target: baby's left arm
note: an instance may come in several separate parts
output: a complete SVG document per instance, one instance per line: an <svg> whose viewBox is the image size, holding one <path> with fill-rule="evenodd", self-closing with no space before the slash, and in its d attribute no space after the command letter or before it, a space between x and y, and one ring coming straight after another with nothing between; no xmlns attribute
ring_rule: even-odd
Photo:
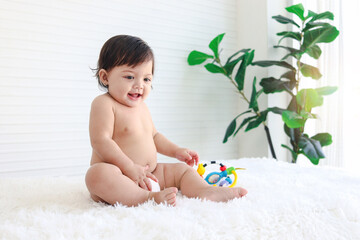
<svg viewBox="0 0 360 240"><path fill-rule="evenodd" d="M166 138L165 136L158 132L154 132L156 133L153 136L154 141L158 152L164 155L171 157L176 158L180 161L184 162L190 166L194 166L194 162L197 166L199 158L197 153L196 152L189 149L179 147Z"/></svg>

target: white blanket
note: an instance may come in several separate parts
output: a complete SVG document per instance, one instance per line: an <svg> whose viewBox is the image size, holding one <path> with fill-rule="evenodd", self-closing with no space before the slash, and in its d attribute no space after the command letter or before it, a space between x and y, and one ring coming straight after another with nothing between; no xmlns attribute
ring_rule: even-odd
<svg viewBox="0 0 360 240"><path fill-rule="evenodd" d="M243 167L248 170L238 172L238 184L250 191L246 197L223 203L218 203L185 198L179 193L176 207L157 205L150 201L138 207L130 208L119 205L115 207L99 203L94 203L90 198L82 177L0 179L0 239L158 239L297 239L360 239L360 177L338 169L312 166L307 167L275 161L271 159L240 159L231 161L222 161L226 166ZM215 170L218 166L209 166L207 170Z"/></svg>

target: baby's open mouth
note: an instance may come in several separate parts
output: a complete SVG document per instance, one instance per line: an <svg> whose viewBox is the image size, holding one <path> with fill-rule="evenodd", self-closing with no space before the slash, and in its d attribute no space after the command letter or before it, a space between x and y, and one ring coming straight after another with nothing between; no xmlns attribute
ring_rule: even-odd
<svg viewBox="0 0 360 240"><path fill-rule="evenodd" d="M135 100L141 97L141 94L139 93L128 93L128 95L131 99Z"/></svg>

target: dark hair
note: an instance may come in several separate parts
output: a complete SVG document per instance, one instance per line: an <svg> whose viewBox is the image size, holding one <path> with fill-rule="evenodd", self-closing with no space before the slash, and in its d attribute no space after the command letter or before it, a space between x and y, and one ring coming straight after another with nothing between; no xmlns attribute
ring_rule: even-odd
<svg viewBox="0 0 360 240"><path fill-rule="evenodd" d="M153 63L152 69L152 73L154 73L154 55L151 48L147 44L146 42L139 38L134 36L126 35L117 35L107 40L104 44L100 52L95 75L97 77L99 85L104 88L109 88L100 81L99 72L102 69L109 71L113 68L117 66L126 65L133 67L137 66L137 65L151 60Z"/></svg>

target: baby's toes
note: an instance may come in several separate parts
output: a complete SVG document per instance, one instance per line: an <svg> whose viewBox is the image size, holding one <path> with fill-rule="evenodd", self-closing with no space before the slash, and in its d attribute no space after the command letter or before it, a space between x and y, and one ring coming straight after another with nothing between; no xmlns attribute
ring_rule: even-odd
<svg viewBox="0 0 360 240"><path fill-rule="evenodd" d="M176 194L178 191L178 189L174 187L172 187L164 190L167 190L167 193L165 197L165 201L170 205L173 205L174 206L176 202Z"/></svg>
<svg viewBox="0 0 360 240"><path fill-rule="evenodd" d="M240 195L241 197L245 196L248 192L246 189L242 188L240 188Z"/></svg>
<svg viewBox="0 0 360 240"><path fill-rule="evenodd" d="M176 205L176 194L175 196L171 198L166 201L169 205L174 206Z"/></svg>

